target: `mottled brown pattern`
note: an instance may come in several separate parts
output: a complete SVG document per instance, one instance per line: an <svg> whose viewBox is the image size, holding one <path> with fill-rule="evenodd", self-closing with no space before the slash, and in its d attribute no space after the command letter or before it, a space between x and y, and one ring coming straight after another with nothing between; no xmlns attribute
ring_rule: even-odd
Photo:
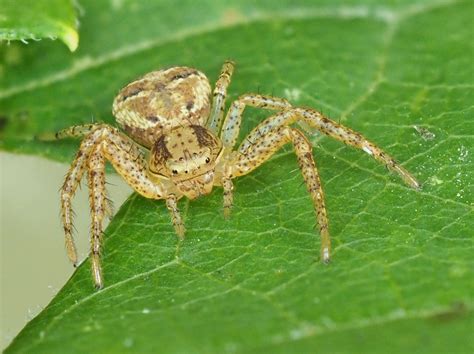
<svg viewBox="0 0 474 354"><path fill-rule="evenodd" d="M195 69L184 67L178 67L149 73L128 85L119 92L113 104L113 112L119 124L136 140L150 149L156 138L165 132L170 130L179 125L204 124L210 110L210 98L211 88L205 75Z"/></svg>

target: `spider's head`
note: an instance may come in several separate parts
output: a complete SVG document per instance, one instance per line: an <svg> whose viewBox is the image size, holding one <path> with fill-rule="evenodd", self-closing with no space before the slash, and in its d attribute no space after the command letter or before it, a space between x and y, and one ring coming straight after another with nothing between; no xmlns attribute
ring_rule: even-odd
<svg viewBox="0 0 474 354"><path fill-rule="evenodd" d="M180 192L191 199L197 198L201 195L208 194L212 189L214 182L214 173L215 167L222 153L222 142L207 129L198 125L192 125L190 126L180 126L175 128L169 132L160 136L151 149L149 165L149 175L170 179Z"/></svg>

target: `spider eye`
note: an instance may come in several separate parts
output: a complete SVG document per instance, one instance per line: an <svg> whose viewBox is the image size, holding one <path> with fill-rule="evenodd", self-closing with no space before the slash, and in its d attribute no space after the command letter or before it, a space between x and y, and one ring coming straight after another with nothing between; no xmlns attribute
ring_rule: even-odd
<svg viewBox="0 0 474 354"><path fill-rule="evenodd" d="M178 171L176 170L172 170L172 172L174 175L178 174Z"/></svg>
<svg viewBox="0 0 474 354"><path fill-rule="evenodd" d="M205 161L207 163L211 162L210 161L210 159L208 156Z"/></svg>

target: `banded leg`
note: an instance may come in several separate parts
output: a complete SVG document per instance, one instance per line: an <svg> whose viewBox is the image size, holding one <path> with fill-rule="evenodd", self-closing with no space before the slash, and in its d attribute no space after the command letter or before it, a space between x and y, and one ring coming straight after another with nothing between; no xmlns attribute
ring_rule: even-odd
<svg viewBox="0 0 474 354"><path fill-rule="evenodd" d="M103 140L96 145L88 160L88 176L90 199L92 214L91 259L92 274L97 288L103 288L103 281L100 258L100 252L102 236L103 232L102 225L107 206L106 202L105 185L105 160L109 160L118 173L139 193L147 198L156 199L161 199L163 196L163 187L155 182L149 179L146 173L146 163L138 148L125 136L115 129L104 125L100 130Z"/></svg>
<svg viewBox="0 0 474 354"><path fill-rule="evenodd" d="M166 205L171 214L172 220L173 226L174 224L175 231L179 238L182 239L184 238L185 230L184 224L181 217L178 207L177 202L177 197L173 194L171 194L166 197Z"/></svg>
<svg viewBox="0 0 474 354"><path fill-rule="evenodd" d="M354 131L349 128L339 124L336 122L325 117L319 112L309 109L295 109L295 113L309 125L319 130L325 134L346 144L362 150L371 156L376 160L382 163L389 169L397 173L404 181L408 185L415 189L419 189L422 187L417 180L403 167L395 161L396 160L379 148L359 133Z"/></svg>
<svg viewBox="0 0 474 354"><path fill-rule="evenodd" d="M95 285L97 289L103 288L103 280L100 259L100 254L103 231L103 222L106 205L105 180L105 159L102 151L104 142L98 144L89 159L88 168L89 199L90 201L92 222L91 225L91 261L92 273Z"/></svg>
<svg viewBox="0 0 474 354"><path fill-rule="evenodd" d="M151 199L162 199L164 196L163 186L160 180L156 181L150 179L147 173L147 163L144 156L138 146L125 135L116 129L105 126L106 131L104 134L106 137L105 142L102 146L104 156L112 165L117 172L136 192L145 197Z"/></svg>
<svg viewBox="0 0 474 354"><path fill-rule="evenodd" d="M79 150L74 159L62 185L60 194L61 204L61 217L65 234L65 244L68 257L75 267L78 261L77 257L77 253L74 240L72 235L73 221L72 199L82 178L87 166L87 161L95 145L101 138L100 132L93 132L81 142Z"/></svg>
<svg viewBox="0 0 474 354"><path fill-rule="evenodd" d="M105 159L109 160L118 173L139 193L147 198L158 199L163 198L163 188L160 181L151 181L146 173L146 161L138 146L118 130L106 125L90 125L75 129L64 130L60 137L72 136L76 137L80 134L88 134L83 140L70 169L67 174L61 190L61 203L62 217L66 238L66 247L68 256L73 263L77 263L77 255L72 235L72 215L71 200L87 167L88 171L88 183L90 191L90 201L93 218L92 227L92 250L91 261L93 269L93 276L97 287L103 286L100 264L100 240L102 233L102 223L104 215L110 207L107 203L105 192L105 181L103 173Z"/></svg>
<svg viewBox="0 0 474 354"><path fill-rule="evenodd" d="M404 181L407 184L413 188L419 189L420 185L415 178L389 155L357 132L323 116L321 113L311 109L293 108L293 109L282 112L266 119L256 127L252 131L242 143L238 150L243 153L250 148L253 144L264 136L267 132L280 126L286 126L301 120L311 127L316 129L331 137L336 139L346 144L362 150L378 161L382 163L389 169L397 173Z"/></svg>
<svg viewBox="0 0 474 354"><path fill-rule="evenodd" d="M331 244L329 232L329 226L323 191L319 174L312 153L312 146L300 130L292 129L292 139L298 161L299 166L302 172L308 191L311 195L316 215L321 237L321 258L323 262L328 263L330 260L330 250Z"/></svg>
<svg viewBox="0 0 474 354"><path fill-rule="evenodd" d="M99 124L93 123L91 124L77 125L69 127L60 131L55 134L55 139L74 138L79 138L83 137L91 132L96 129L101 127L103 125Z"/></svg>
<svg viewBox="0 0 474 354"><path fill-rule="evenodd" d="M320 232L321 240L321 260L328 263L330 259L330 237L328 227L328 221L323 192L319 176L312 153L312 145L298 129L282 126L270 131L264 138L257 141L244 153L239 153L236 158L231 167L231 171L232 177L244 175L250 172L265 162L278 150L286 143L292 142L297 156L299 166L304 178L307 189L311 196Z"/></svg>
<svg viewBox="0 0 474 354"><path fill-rule="evenodd" d="M291 104L286 100L282 98L267 96L252 94L244 94L232 103L230 108L226 116L222 130L220 135L225 149L231 150L234 146L239 134L243 113L246 106L250 106L258 108L273 110L282 110L291 108ZM222 183L224 190L224 214L225 218L229 218L233 201L233 186L228 174L225 174Z"/></svg>
<svg viewBox="0 0 474 354"><path fill-rule="evenodd" d="M235 64L231 61L226 61L223 65L220 75L216 83L215 88L213 93L212 110L207 123L207 127L213 132L217 134L219 131L221 125L225 107L225 101L227 93L227 88L230 83L232 74L233 74Z"/></svg>
<svg viewBox="0 0 474 354"><path fill-rule="evenodd" d="M224 147L232 149L235 144L237 138L240 130L241 122L243 113L246 106L250 106L258 108L273 110L284 110L292 107L290 103L286 99L275 97L252 94L246 94L241 96L231 104L231 106L226 116L222 130L221 137Z"/></svg>

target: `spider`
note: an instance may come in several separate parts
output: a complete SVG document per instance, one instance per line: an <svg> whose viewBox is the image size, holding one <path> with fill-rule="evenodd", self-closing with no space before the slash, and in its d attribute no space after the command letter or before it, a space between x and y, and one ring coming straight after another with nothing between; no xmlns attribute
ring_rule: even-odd
<svg viewBox="0 0 474 354"><path fill-rule="evenodd" d="M61 215L64 228L67 255L73 264L77 264L77 253L72 234L72 212L71 201L83 175L87 172L92 220L91 231L91 262L92 274L96 288L101 289L104 284L100 260L103 217L111 215L111 207L105 193L105 164L107 160L135 191L149 199L165 199L176 233L180 239L184 237L185 229L177 204L178 200L183 197L194 199L211 192L213 186L222 186L224 216L228 219L233 203L233 179L248 174L265 162L285 144L292 143L303 178L313 203L321 239L321 260L326 264L330 259L330 237L323 191L312 152L312 145L301 131L291 125L300 122L348 145L361 149L399 175L410 186L417 189L421 186L410 173L386 153L358 133L333 121L314 109L292 106L286 99L250 93L242 95L232 103L224 119L224 112L227 88L234 70L234 62L225 61L211 97L211 88L208 78L201 72L191 67L175 67L151 72L125 86L113 100L113 113L122 130L106 124L90 124L74 126L55 133L57 139L69 137L83 138L78 151L66 176L61 189ZM276 111L273 115L258 124L245 138L238 148L234 149L238 135L245 106Z"/></svg>

